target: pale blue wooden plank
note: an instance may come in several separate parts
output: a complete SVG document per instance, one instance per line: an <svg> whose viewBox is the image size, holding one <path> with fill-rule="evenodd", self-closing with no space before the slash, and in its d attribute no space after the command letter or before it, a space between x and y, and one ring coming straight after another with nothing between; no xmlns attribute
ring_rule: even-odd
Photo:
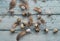
<svg viewBox="0 0 60 41"><path fill-rule="evenodd" d="M60 13L59 10L60 12L60 1L55 0L57 1L49 1L43 2L39 0L36 4L31 0L27 1L29 2L30 9L29 12L32 12L30 13L35 14L35 11L34 13L33 8L37 6L37 7L41 7L42 11L42 14L44 12L45 14L44 10L47 9L51 8L52 13L56 14L54 13ZM10 0L9 1L5 0L4 1L0 1L0 5L1 3L0 8L0 14L6 14L8 10L9 6ZM17 1L17 3L15 9L15 14L21 14L22 12L21 13L19 6L18 8L19 3L18 0ZM43 10L43 8L44 8L44 9ZM4 10L4 11L3 12L3 10Z"/></svg>
<svg viewBox="0 0 60 41"><path fill-rule="evenodd" d="M40 33L34 33L32 30L31 34L29 34L20 39L20 41L32 41L30 40L35 41L60 41L60 30L57 34L53 34L53 31L48 31L50 32L46 34L45 35L43 31L38 32ZM12 34L8 31L2 31L4 32L0 31L0 40L3 41L16 41L16 37L19 32L17 32L13 34ZM32 37L32 35L33 35L33 36Z"/></svg>
<svg viewBox="0 0 60 41"><path fill-rule="evenodd" d="M49 17L46 15L41 15L41 17L45 20L46 24L44 24L48 27L47 28L51 29L56 27L56 28L60 29L60 15L53 15ZM12 17L6 16L4 18L0 17L2 18L2 22L0 22L0 29L11 29L13 24L14 24L15 21L16 23L17 18L21 18L23 22L24 21L28 21L28 18L25 18L21 16L16 16ZM32 15L33 17L33 21L36 22L37 22L37 15ZM21 27L16 27L19 28Z"/></svg>

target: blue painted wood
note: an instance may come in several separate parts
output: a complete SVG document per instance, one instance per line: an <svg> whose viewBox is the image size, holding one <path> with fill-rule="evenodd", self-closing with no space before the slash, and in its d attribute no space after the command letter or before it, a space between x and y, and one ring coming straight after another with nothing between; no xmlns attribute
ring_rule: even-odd
<svg viewBox="0 0 60 41"><path fill-rule="evenodd" d="M53 34L52 31L48 31L50 32L48 34L44 34L44 32L40 31L41 32L37 33L32 32L32 33L25 36L20 39L20 41L32 41L30 40L35 41L60 41L60 30L57 34ZM13 34L12 34L8 31L3 31L5 32L0 31L0 40L3 41L16 41L16 37L19 32L17 32Z"/></svg>
<svg viewBox="0 0 60 41"><path fill-rule="evenodd" d="M31 30L32 28L31 34L27 35L20 39L22 40L19 41L60 41L60 30L59 31L57 34L53 34L53 29L53 28L57 28L60 29L60 20L60 15L52 15L53 16L49 17L46 15L41 15L41 17L46 21L46 25L45 23L46 26L42 25L39 27L42 29L46 28L45 27L49 29L52 29L52 30L49 31L48 34L44 34L44 32L42 31L38 32L40 33L35 33L33 30L34 27L32 25ZM31 12L33 14L37 13L34 11L33 10L34 7L36 6L41 8L42 9L42 13L45 14L46 14L46 11L50 11L54 14L55 14L59 13L60 14L60 4L60 0L47 0L46 2L42 2L42 0L38 0L38 3L36 4L31 0L27 1L29 2L30 9L29 12ZM1 19L2 17L2 22L0 22L0 29L7 29L7 30L11 29L14 22L16 22L16 21L17 18L21 18L23 22L24 19L24 21L28 21L28 19L26 18L21 17L23 16L16 16L12 17L6 16L3 18L3 16L0 16ZM10 31L0 31L0 41L16 41L16 38L17 34L21 31L17 31L13 34L10 33ZM8 13L9 4L11 0L0 0L0 14L8 14L7 11ZM17 0L17 4L15 8L15 14L22 14L22 11L21 13L19 6L18 8L19 2L19 0ZM38 21L36 19L38 18L36 16L38 15L32 15L33 17L34 22ZM16 29L20 29L19 25Z"/></svg>
<svg viewBox="0 0 60 41"><path fill-rule="evenodd" d="M54 0L56 1L52 0L54 1L50 0L52 1L49 0L45 2L43 2L39 0L36 4L31 0L27 1L29 2L29 6L30 8L29 12L33 13L31 14L37 13L33 11L33 8L36 7L36 6L41 8L42 9L42 13L45 14L47 14L45 12L49 10L51 10L51 11L53 14L60 13L60 7L59 9L60 5L60 0ZM4 0L0 1L0 14L6 14L8 11L10 0L7 1L7 0L2 1ZM21 14L22 12L20 10L19 5L19 1L17 0L17 3L15 9L15 14Z"/></svg>
<svg viewBox="0 0 60 41"><path fill-rule="evenodd" d="M2 21L1 23L0 21L0 29L11 29L11 28L14 23L15 21L16 23L17 18L21 18L23 22L24 21L28 21L28 18L25 18L21 16L15 16L13 17L5 16L3 19L1 15ZM46 15L42 15L41 17L45 20L46 24L45 24L49 29L56 28L54 27L59 28L60 28L60 15L53 15L49 17ZM34 22L37 22L37 15L32 15L33 17ZM19 26L18 28L20 28ZM36 17L36 18L35 19L35 17Z"/></svg>

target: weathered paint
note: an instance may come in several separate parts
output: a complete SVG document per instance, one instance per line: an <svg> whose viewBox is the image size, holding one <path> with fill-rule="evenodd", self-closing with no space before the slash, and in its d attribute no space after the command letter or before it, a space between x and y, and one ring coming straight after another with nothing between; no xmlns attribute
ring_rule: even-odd
<svg viewBox="0 0 60 41"><path fill-rule="evenodd" d="M45 26L41 25L40 28L43 29L46 27L46 28L51 29L52 29L52 30L48 30L50 31L46 34L45 35L43 31L38 32L40 33L35 33L33 29L34 27L33 26L31 27L32 31L32 33L22 38L20 41L60 41L60 19L60 15L51 15L53 16L47 17L47 15L41 15L42 17L46 22L46 24L45 25L47 26ZM27 21L29 19L25 18L25 19L21 16L16 16L12 17L8 16L3 17L4 16L0 16L0 18L2 18L2 22L0 22L0 41L16 41L16 38L17 34L21 31L17 31L13 34L10 33L9 29L13 28L12 27L12 24L15 22L18 17L19 17L23 20ZM31 0L27 1L29 2L30 8L29 12L32 12L30 13L34 14L37 12L33 11L33 9L35 6L40 7L41 7L42 11L43 14L47 14L45 12L45 10L52 10L50 11L54 14L58 14L59 13L60 14L60 0L47 0L46 2L42 2L42 0L38 0L37 4L33 3L33 1ZM8 14L7 11L8 13L9 4L10 0L0 0L0 14ZM18 0L17 0L17 4L15 8L15 14L22 14L22 11L21 13L19 6L18 8L19 2ZM53 27L54 28L58 28L59 30L59 32L57 34L53 34ZM36 18L37 20L36 16L37 15L32 15L35 21L33 22L36 22ZM16 29L16 30L21 28L19 27L19 25ZM4 29L8 31L4 31L2 30L1 32L1 29Z"/></svg>

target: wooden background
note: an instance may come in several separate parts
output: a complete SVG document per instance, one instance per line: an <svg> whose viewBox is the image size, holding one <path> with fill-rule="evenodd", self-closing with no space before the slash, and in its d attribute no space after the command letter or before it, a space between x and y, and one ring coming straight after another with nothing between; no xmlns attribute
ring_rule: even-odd
<svg viewBox="0 0 60 41"><path fill-rule="evenodd" d="M40 16L46 21L46 23L44 27L42 24L41 29L44 29L45 27L49 29L50 29L48 34L44 34L44 32L42 31L38 32L40 33L35 33L34 30L31 31L32 33L28 35L27 35L20 40L21 41L60 41L60 0L46 0L46 2L42 2L42 0L37 0L39 1L35 4L32 0L28 0L30 7L29 13L30 12L31 12L34 19L34 21L35 23L37 18L35 17L38 16L33 14L37 13L33 11L33 8L36 7L40 7L42 10L42 14L44 14ZM15 13L13 14L20 14L20 16L15 15L14 17L9 16L7 12L8 12L9 4L11 0L0 0L0 17L2 20L2 22L0 22L0 41L16 41L16 37L17 35L20 31L20 27L19 26L16 28L16 32L13 34L11 34L9 30L12 28L13 27L11 27L14 22L15 22L18 17L22 18L22 20L25 20L26 22L27 18L24 18L21 16L22 13L18 5L19 5L19 0L17 0L17 4L15 8L13 9L15 9ZM54 28L58 28L59 30L59 32L57 34L53 34L53 30ZM48 13L52 15L49 17L48 18L48 14L46 12L49 11L52 13ZM8 15L3 15L6 14ZM33 28L32 26L31 29Z"/></svg>

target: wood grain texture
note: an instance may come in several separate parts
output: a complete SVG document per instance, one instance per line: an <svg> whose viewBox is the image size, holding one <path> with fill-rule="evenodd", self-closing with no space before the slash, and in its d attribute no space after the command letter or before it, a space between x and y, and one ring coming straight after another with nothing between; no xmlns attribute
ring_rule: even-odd
<svg viewBox="0 0 60 41"><path fill-rule="evenodd" d="M41 17L45 20L46 24L45 24L47 28L52 29L56 27L56 28L60 28L60 15L53 15L49 17L46 15L41 15ZM1 15L2 21L1 23L0 21L0 29L11 29L13 24L14 24L14 21L15 23L17 18L21 18L23 22L24 21L28 21L28 18L23 19L25 18L21 16L15 16L13 17L5 16L3 19ZM34 22L37 22L37 15L32 15L33 17ZM17 29L20 28L18 25ZM36 18L35 19L35 17L36 17Z"/></svg>
<svg viewBox="0 0 60 41"><path fill-rule="evenodd" d="M45 25L41 25L40 27L41 31L38 33L35 33L33 29L34 28L32 25L31 29L31 31L32 29L31 34L27 35L20 39L22 40L19 41L60 41L60 14L59 16L60 12L60 0L46 0L46 2L42 2L42 0L37 0L39 1L35 4L32 0L27 1L29 2L30 10L28 11L32 13L33 14L34 14L37 12L33 11L34 6L35 8L36 6L41 8L42 10L42 14L46 14L46 11L50 11L51 9L52 14L56 14L57 15L52 15L49 17L46 15L41 15L41 16L46 22L46 24ZM10 33L10 29L11 29L14 22L16 22L17 17L18 18L21 18L23 22L24 19L24 21L28 21L28 18L25 18L21 16L13 16L15 17L7 16L0 16L1 19L2 17L2 22L0 22L0 41L16 41L16 37L17 35L20 31L20 27L18 26L16 29L15 33L13 34ZM0 14L10 14L8 13L7 13L9 8L9 4L11 0L0 0ZM17 0L17 4L15 8L14 9L15 13L13 14L22 14L22 13L19 7L18 6L19 4L19 0ZM42 31L45 27L46 28L50 29L48 33L46 34L45 35L44 31ZM58 28L59 30L57 34L53 34L53 30L54 28ZM37 19L37 15L32 15L33 17L34 22L38 21L35 19ZM51 31L51 29L52 29L52 30Z"/></svg>
<svg viewBox="0 0 60 41"><path fill-rule="evenodd" d="M48 31L50 32L48 34L44 34L44 32L42 31L38 33L36 33L32 32L32 33L25 36L20 39L20 41L32 41L30 40L35 41L54 41L52 40L56 41L60 41L60 30L57 34L53 34L52 31ZM0 40L3 41L16 41L16 37L19 32L17 32L13 34L12 34L8 31L3 31L5 32L0 31ZM32 37L32 35L33 35L33 36ZM28 39L28 37L29 37L29 38Z"/></svg>
<svg viewBox="0 0 60 41"><path fill-rule="evenodd" d="M42 9L42 13L45 14L46 14L45 11L52 10L50 11L54 14L60 13L60 0L52 0L54 1L50 0L49 0L45 2L40 1L42 0L37 0L39 1L35 4L32 0L27 1L29 2L29 6L30 8L29 12L31 12L33 14L37 13L34 11L33 10L34 7L38 7ZM10 0L9 1L5 0L6 1L1 0L3 1L0 1L0 14L7 14L7 13L9 6ZM19 7L19 0L17 0L17 3L15 9L15 14L21 14L22 13ZM3 10L4 10L4 11L3 12Z"/></svg>

